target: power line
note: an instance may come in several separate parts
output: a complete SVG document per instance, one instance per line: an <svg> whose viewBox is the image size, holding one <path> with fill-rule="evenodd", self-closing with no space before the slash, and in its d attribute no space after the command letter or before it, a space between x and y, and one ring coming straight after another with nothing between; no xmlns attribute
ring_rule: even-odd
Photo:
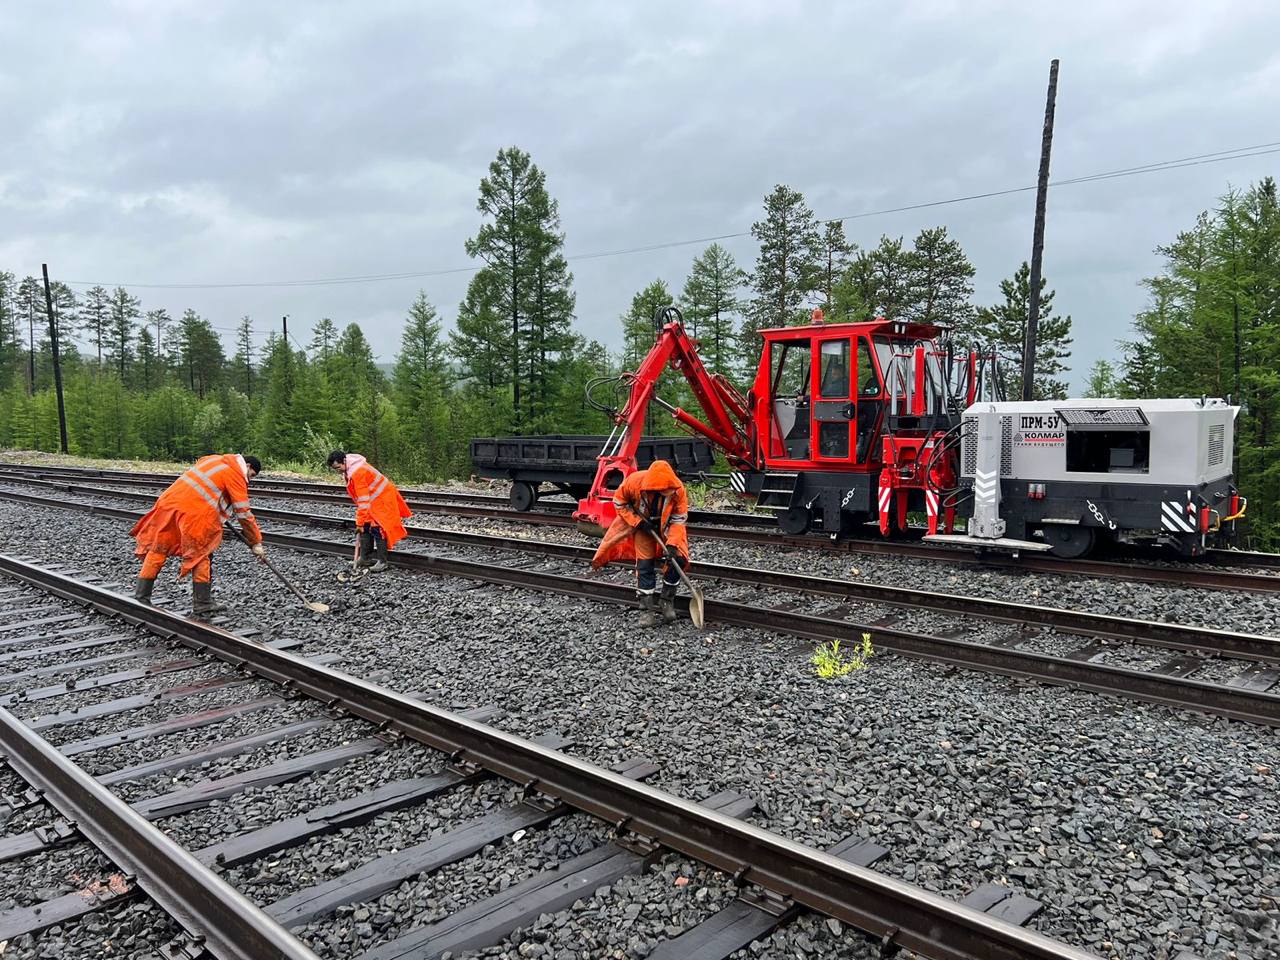
<svg viewBox="0 0 1280 960"><path fill-rule="evenodd" d="M225 289L340 285L412 279L423 279L476 272L482 267L471 265L435 270L297 280L228 282L216 283L133 283L78 281L63 281L73 286L98 286L146 289ZM1280 140L1266 143L1117 169L1050 182L1051 187L1069 186L1280 153ZM821 224L852 221L897 213L940 207L1018 194L1035 190L1034 184L868 211L819 220ZM637 254L748 237L751 230L566 256L567 261L584 261Z"/></svg>

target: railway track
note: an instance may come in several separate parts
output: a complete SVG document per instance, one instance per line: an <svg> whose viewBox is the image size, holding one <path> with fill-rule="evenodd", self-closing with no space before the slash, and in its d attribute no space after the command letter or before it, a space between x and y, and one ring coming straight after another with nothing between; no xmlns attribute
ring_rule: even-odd
<svg viewBox="0 0 1280 960"><path fill-rule="evenodd" d="M362 960L432 957L499 944L511 932L663 859L689 859L724 874L724 896L688 928L672 930L648 955L657 958L723 957L811 909L864 931L888 950L900 947L937 960L1084 960L1091 955L1023 928L1042 904L999 883L981 884L958 903L869 869L887 850L853 836L822 852L748 824L752 800L726 791L693 803L644 784L658 768L637 757L608 770L566 754L564 738L523 739L485 724L492 710L459 714L336 670L328 663L132 600L87 575L0 554L0 641L10 673L0 678L0 738L10 769L30 790L7 794L7 835L0 837L0 863L15 863L87 842L111 863L74 892L0 911L0 939L14 945L56 926L63 934L83 918L145 896L162 909L183 934L164 947L165 956L310 960L317 955L294 934L322 922L357 925L351 904L374 902L406 881L456 866L481 871L496 847L510 852L521 835L567 824L583 833L586 850L438 919L395 927L373 947L357 951ZM344 862L320 877L302 874L276 881L271 900L256 902L233 884L255 874L238 868L291 851L394 811L408 811L486 785L504 799L402 848L378 849L356 866ZM310 809L289 806L279 819L252 818L200 845L184 840L209 834L191 822L259 787L294 785L360 764L363 774ZM302 745L275 762L243 763L253 750L286 742ZM235 758L234 773L223 775L217 763Z"/></svg>
<svg viewBox="0 0 1280 960"><path fill-rule="evenodd" d="M1018 556L912 541L882 540L831 540L825 537L784 535L773 528L771 520L747 514L721 514L705 511L691 513L690 532L697 536L763 546L816 550L837 554L885 555L987 569L1075 575L1196 588L1266 593L1280 592L1280 554L1211 550L1201 563L1147 563L1135 559L1071 560L1028 554ZM476 494L446 494L449 500L434 492L405 490L411 509L420 514L478 518L533 525L577 526L567 510L514 511L498 505L506 500L496 496L475 503ZM131 475L120 472L65 467L28 469L12 464L0 464L0 481L47 484L69 491L103 495L103 488L74 482L78 477L98 477L104 483L151 489L173 482L172 474ZM272 485L290 498L313 502L350 503L343 488L323 489L327 485L254 480L253 491L271 497ZM739 528L741 522L751 522L751 528Z"/></svg>
<svg viewBox="0 0 1280 960"><path fill-rule="evenodd" d="M814 642L845 641L867 632L881 649L952 666L1076 688L1269 725L1280 725L1280 640L1271 637L998 600L714 564L699 564L699 575L723 584L706 606L709 621L768 630ZM465 551L465 556L397 550L391 554L392 565L430 574L527 588L616 603L634 603L634 590L623 571L609 577L579 575L593 551L572 545L507 538L409 525L410 542ZM0 497L40 506L78 510L134 522L142 513L121 508L0 490ZM269 543L302 551L349 559L350 543L268 530L263 533ZM354 523L339 517L257 508L261 520L350 531ZM903 610L926 611L931 618L907 617ZM127 497L146 500L146 494L128 493Z"/></svg>

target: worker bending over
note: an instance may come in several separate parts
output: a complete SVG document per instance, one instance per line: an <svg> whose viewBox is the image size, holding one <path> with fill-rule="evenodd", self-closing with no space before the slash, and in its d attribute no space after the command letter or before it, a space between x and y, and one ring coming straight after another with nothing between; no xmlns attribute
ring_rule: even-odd
<svg viewBox="0 0 1280 960"><path fill-rule="evenodd" d="M664 557L664 571L661 599L661 617L669 623L676 619L675 600L679 576L675 561L686 571L690 565L687 529L688 501L685 489L668 462L656 459L648 469L634 472L619 486L614 496L616 518L606 533L592 560L592 567L597 569L614 560L636 558L638 594L642 611L640 626L651 627L658 622L659 597L656 592L656 574L657 558ZM669 549L665 555L659 536Z"/></svg>
<svg viewBox="0 0 1280 960"><path fill-rule="evenodd" d="M373 573L387 570L387 551L408 534L401 521L413 515L395 485L385 476L369 464L363 455L335 450L328 457L328 466L344 476L349 494L356 505L356 523L359 539L358 548L358 565L369 568Z"/></svg>
<svg viewBox="0 0 1280 960"><path fill-rule="evenodd" d="M235 454L222 454L202 457L162 493L151 510L130 531L136 539L136 555L144 558L135 589L135 598L149 605L156 578L169 557L181 556L179 579L191 573L193 584L193 615L206 618L226 607L213 602L211 592L211 556L221 543L224 521L234 517L240 524L244 537L259 560L266 560L261 531L250 509L247 482L259 473L261 466L257 457Z"/></svg>

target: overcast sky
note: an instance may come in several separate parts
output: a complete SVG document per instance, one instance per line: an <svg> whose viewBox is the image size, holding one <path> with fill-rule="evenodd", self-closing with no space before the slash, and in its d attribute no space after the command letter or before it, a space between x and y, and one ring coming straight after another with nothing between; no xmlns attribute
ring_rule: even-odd
<svg viewBox="0 0 1280 960"><path fill-rule="evenodd" d="M616 346L620 317L634 292L659 276L678 290L701 244L597 259L575 256L746 231L776 182L800 189L821 219L1034 184L1049 59L1062 59L1052 173L1062 179L1280 140L1280 5L1273 3L923 3L887 4L752 2L453 3L183 2L50 3L9 0L0 11L0 269L36 274L47 259L56 278L130 286L146 308L194 309L228 330L246 313L262 333L284 315L303 344L319 316L361 324L383 362L394 358L405 309L421 287L450 324L469 276L464 272L369 283L145 290L143 284L251 284L468 268L462 241L477 230L476 186L499 147L515 144L532 153L558 200L577 293L579 330ZM1153 247L1169 240L1226 189L1280 171L1280 153L1051 190L1044 273L1075 324L1074 382L1121 337L1145 298L1137 282L1158 267ZM1034 193L850 220L847 233L863 245L944 223L976 265L978 301L987 302L1030 250ZM757 252L749 236L724 242L748 269Z"/></svg>

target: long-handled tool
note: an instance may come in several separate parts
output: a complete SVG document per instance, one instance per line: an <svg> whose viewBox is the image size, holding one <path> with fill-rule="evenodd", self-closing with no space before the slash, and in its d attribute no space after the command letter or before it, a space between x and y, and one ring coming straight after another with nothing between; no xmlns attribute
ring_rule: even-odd
<svg viewBox="0 0 1280 960"><path fill-rule="evenodd" d="M690 592L689 611L691 620L696 628L702 629L705 624L704 596L701 590L695 585L684 571L679 553L673 548L669 547L658 533L653 525L649 524L646 531L656 540L669 560L674 566L681 580Z"/></svg>
<svg viewBox="0 0 1280 960"><path fill-rule="evenodd" d="M327 613L330 609L329 605L319 602L309 601L295 585L276 568L265 555L259 558L268 568L308 609L318 613ZM241 532L228 524L225 527L230 531L243 543L248 544Z"/></svg>

